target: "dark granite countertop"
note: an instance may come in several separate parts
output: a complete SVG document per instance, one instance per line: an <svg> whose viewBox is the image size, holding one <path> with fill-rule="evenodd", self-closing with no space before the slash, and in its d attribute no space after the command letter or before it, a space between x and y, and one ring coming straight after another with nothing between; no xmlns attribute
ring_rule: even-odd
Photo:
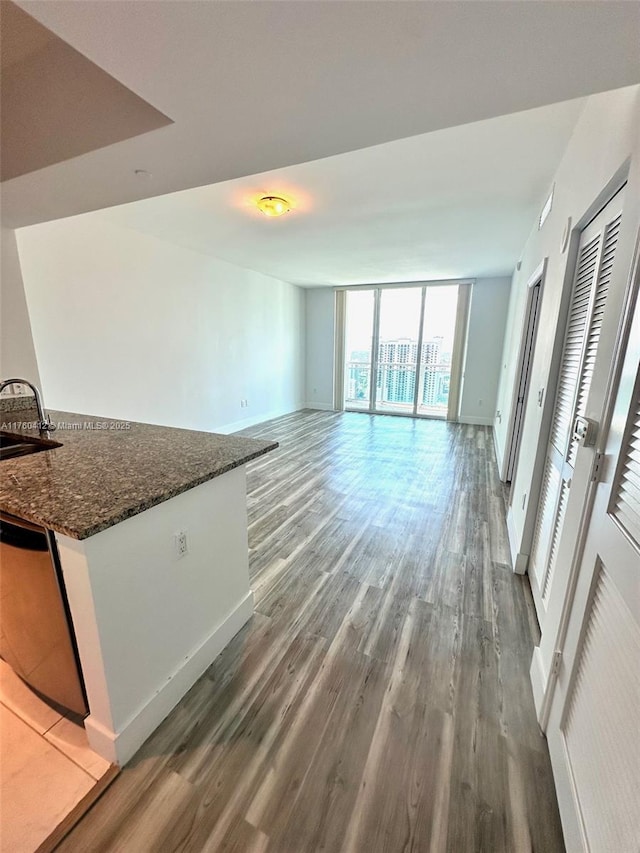
<svg viewBox="0 0 640 853"><path fill-rule="evenodd" d="M49 434L52 441L61 443L60 447L0 461L0 510L78 539L85 539L149 508L244 464L276 448L278 443L237 436L203 432L61 412L50 412L51 418L60 427ZM0 413L0 430L16 436L39 437L31 410Z"/></svg>

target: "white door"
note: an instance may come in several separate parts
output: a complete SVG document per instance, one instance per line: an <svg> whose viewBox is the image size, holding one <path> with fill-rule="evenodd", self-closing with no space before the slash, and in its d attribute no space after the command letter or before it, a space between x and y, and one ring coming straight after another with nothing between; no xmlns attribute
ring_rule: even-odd
<svg viewBox="0 0 640 853"><path fill-rule="evenodd" d="M567 850L595 853L637 853L640 846L640 303L637 304L628 342L605 451L603 477L597 488L569 617L559 673L551 707L547 732ZM638 287L638 271L636 267L636 294Z"/></svg>
<svg viewBox="0 0 640 853"><path fill-rule="evenodd" d="M539 621L542 629L557 560L558 548L564 523L578 445L573 437L572 428L577 415L584 415L600 339L603 317L612 282L612 272L618 240L624 195L624 187L590 223L581 234L555 399L529 564L529 576ZM613 279L618 287L624 287L624 281L619 277Z"/></svg>
<svg viewBox="0 0 640 853"><path fill-rule="evenodd" d="M522 354L520 360L520 369L518 385L516 395L516 404L509 446L507 467L505 481L509 483L513 482L518 460L525 412L529 389L529 383L534 353L540 308L542 282L538 280L530 289L528 300L527 318L523 332L523 338L521 346Z"/></svg>

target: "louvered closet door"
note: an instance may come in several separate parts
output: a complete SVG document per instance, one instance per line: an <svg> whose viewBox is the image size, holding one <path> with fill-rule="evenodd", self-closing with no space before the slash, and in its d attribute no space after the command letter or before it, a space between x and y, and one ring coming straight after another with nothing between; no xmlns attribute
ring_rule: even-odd
<svg viewBox="0 0 640 853"><path fill-rule="evenodd" d="M575 417L585 413L596 358L619 232L624 194L623 188L582 232L580 242L553 412L551 429L534 532L529 569L530 579L539 619L542 624L548 602L566 510L578 445L572 437Z"/></svg>
<svg viewBox="0 0 640 853"><path fill-rule="evenodd" d="M605 454L607 461L605 480L598 485L572 605L560 670L551 708L547 734L568 851L583 850L593 853L640 851L640 741L637 716L640 705L640 368L640 303L637 304Z"/></svg>

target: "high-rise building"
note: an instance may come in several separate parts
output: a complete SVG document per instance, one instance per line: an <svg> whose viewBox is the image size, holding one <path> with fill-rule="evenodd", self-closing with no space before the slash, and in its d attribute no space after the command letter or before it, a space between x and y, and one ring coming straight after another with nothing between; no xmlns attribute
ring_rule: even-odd
<svg viewBox="0 0 640 853"><path fill-rule="evenodd" d="M431 407L445 404L448 396L448 382L447 386L447 394L443 396L443 374L440 368L441 358L442 337L437 337L423 344L422 359L424 365L422 387L422 405Z"/></svg>
<svg viewBox="0 0 640 853"><path fill-rule="evenodd" d="M418 341L406 338L380 341L378 345L378 360L376 376L376 397L378 401L401 405L412 405L414 400L418 366ZM420 371L421 375L419 405L437 408L446 407L448 401L451 353L442 351L443 337L437 336L430 340L422 342ZM368 353L353 350L350 355L347 377L347 399L367 405L369 399L371 366L368 360Z"/></svg>
<svg viewBox="0 0 640 853"><path fill-rule="evenodd" d="M389 341L380 341L378 349L378 370L377 383L379 398L389 403L413 404L415 389L415 368L418 350L418 342L410 339L398 339Z"/></svg>

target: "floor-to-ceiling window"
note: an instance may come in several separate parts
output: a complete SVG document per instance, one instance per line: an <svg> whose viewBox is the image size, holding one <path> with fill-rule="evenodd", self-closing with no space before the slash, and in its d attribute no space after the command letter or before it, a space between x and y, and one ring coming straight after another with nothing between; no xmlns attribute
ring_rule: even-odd
<svg viewBox="0 0 640 853"><path fill-rule="evenodd" d="M422 306L422 288L399 288L380 291L379 298L377 353L375 394L371 407L380 412L413 414L418 372ZM351 293L346 295L349 302Z"/></svg>
<svg viewBox="0 0 640 853"><path fill-rule="evenodd" d="M375 294L373 290L349 291L346 306L345 345L346 364L345 377L345 408L360 410L369 410L371 404L372 376L372 361L373 347L372 332L374 325Z"/></svg>
<svg viewBox="0 0 640 853"><path fill-rule="evenodd" d="M448 418L452 418L452 395L459 386L462 348L459 338L464 332L469 282L347 289L345 293L344 356L344 408L350 410Z"/></svg>
<svg viewBox="0 0 640 853"><path fill-rule="evenodd" d="M440 417L446 417L449 407L452 371L453 367L456 324L458 305L459 289L457 285L425 287L425 299L423 317L422 355L420 362L420 372L419 394L417 402L417 414Z"/></svg>

